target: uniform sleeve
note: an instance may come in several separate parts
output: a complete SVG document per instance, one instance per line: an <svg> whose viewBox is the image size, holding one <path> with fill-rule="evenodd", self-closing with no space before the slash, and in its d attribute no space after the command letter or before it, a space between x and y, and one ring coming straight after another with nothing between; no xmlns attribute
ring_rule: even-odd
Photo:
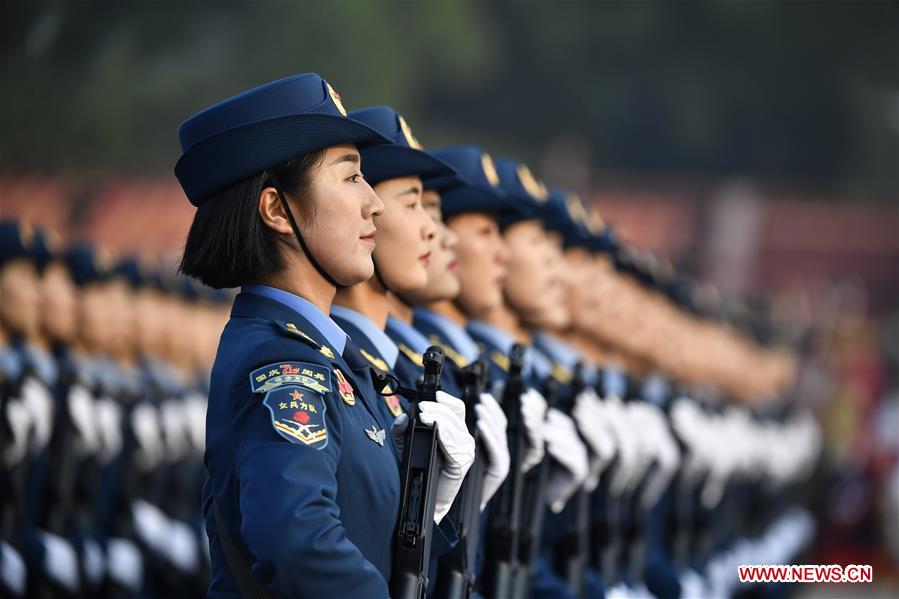
<svg viewBox="0 0 899 599"><path fill-rule="evenodd" d="M310 446L289 441L274 431L270 412L263 403L263 396L251 393L245 385L243 397L236 397L243 407L234 406L235 469L239 487L240 536L255 559L253 570L259 581L280 596L301 597L389 597L388 586L382 575L347 537L336 502L336 470L340 455L341 421L333 390L322 398L328 407L325 418L329 435L324 446Z"/></svg>

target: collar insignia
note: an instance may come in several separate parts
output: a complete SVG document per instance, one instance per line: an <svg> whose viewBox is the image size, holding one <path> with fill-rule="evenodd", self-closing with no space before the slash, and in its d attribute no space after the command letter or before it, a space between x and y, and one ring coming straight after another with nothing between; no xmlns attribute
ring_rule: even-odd
<svg viewBox="0 0 899 599"><path fill-rule="evenodd" d="M566 367L557 363L553 364L552 373L552 377L558 381L563 384L567 384L571 382L572 376L572 372Z"/></svg>
<svg viewBox="0 0 899 599"><path fill-rule="evenodd" d="M491 360L500 368L504 371L508 371L510 366L510 362L509 357L505 355L498 351L494 350L490 356Z"/></svg>
<svg viewBox="0 0 899 599"><path fill-rule="evenodd" d="M371 354L364 349L360 348L360 352L366 360L367 360L378 369L386 373L389 369L387 363L382 359L376 357Z"/></svg>
<svg viewBox="0 0 899 599"><path fill-rule="evenodd" d="M469 365L470 362L465 357L448 345L443 343L443 341L436 335L430 335L429 340L433 345L437 345L443 348L446 356L459 368L464 368Z"/></svg>
<svg viewBox="0 0 899 599"><path fill-rule="evenodd" d="M398 346L399 350L409 359L415 364L420 367L423 367L423 356L417 353L403 343L399 343Z"/></svg>

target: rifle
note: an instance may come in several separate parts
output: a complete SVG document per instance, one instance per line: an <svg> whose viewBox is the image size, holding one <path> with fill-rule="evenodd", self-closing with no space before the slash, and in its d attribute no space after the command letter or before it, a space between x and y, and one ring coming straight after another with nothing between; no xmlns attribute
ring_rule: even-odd
<svg viewBox="0 0 899 599"><path fill-rule="evenodd" d="M516 343L510 350L508 376L503 392L502 407L507 419L507 436L509 445L511 469L508 476L493 499L487 541L487 560L485 566L485 583L481 590L488 599L504 599L511 596L515 571L517 567L521 502L523 487L523 478L520 467L526 441L521 424L520 405L520 396L524 388L522 373L525 347Z"/></svg>
<svg viewBox="0 0 899 599"><path fill-rule="evenodd" d="M513 596L517 598L529 597L530 591L532 569L540 548L540 542L546 505L544 499L547 484L553 461L546 455L543 460L524 475L523 503L521 509L521 517L522 525L519 542L518 563L515 573ZM548 408L555 407L559 394L558 382L550 378L543 389Z"/></svg>
<svg viewBox="0 0 899 599"><path fill-rule="evenodd" d="M442 463L437 444L437 426L424 424L419 416L418 401L435 401L444 359L444 352L440 347L430 346L423 356L424 375L418 386L417 398L410 401L408 413L409 421L404 440L401 477L402 489L399 519L394 540L394 556L391 577L391 596L395 599L425 599L429 582L427 578L435 510L438 477Z"/></svg>
<svg viewBox="0 0 899 599"><path fill-rule="evenodd" d="M477 427L477 416L474 409L486 385L487 365L484 361L477 360L459 371L459 380L463 388L463 400L466 406L466 424L470 434L474 437L477 449L475 459L449 512L456 527L459 539L458 544L439 559L436 599L467 599L475 594L476 574L475 567L479 537L480 506L486 467L486 460Z"/></svg>
<svg viewBox="0 0 899 599"><path fill-rule="evenodd" d="M576 596L583 596L584 587L585 569L589 559L590 539L590 509L589 496L582 486L576 492L571 501L573 512L573 524L571 529L563 538L561 545L563 549L559 556L559 565L569 587ZM575 398L585 389L582 364L579 362L574 369L570 399L560 405L567 414L571 414ZM584 441L585 446L589 449L589 445Z"/></svg>

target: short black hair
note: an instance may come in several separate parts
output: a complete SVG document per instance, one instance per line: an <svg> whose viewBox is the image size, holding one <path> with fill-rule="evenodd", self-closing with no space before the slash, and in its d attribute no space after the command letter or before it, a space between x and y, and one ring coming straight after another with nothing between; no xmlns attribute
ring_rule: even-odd
<svg viewBox="0 0 899 599"><path fill-rule="evenodd" d="M246 282L265 279L282 268L283 262L277 233L264 224L258 210L258 198L263 189L274 184L266 171L239 181L214 194L199 206L188 233L179 270L185 275L197 279L207 286L219 289L236 287ZM323 150L295 157L272 168L284 194L297 198L309 186L312 173L323 157ZM300 201L299 208L306 215L310 214L310 206Z"/></svg>

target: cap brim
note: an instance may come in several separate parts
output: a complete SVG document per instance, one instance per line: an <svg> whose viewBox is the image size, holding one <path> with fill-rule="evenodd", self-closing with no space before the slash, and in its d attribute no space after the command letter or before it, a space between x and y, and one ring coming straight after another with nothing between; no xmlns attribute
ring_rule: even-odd
<svg viewBox="0 0 899 599"><path fill-rule="evenodd" d="M343 144L355 144L361 149L380 144L391 144L390 140L369 126L350 118L324 114L304 113L247 124L203 139L182 155L175 167L175 173L192 204L198 206L212 194L234 183L299 155Z"/></svg>
<svg viewBox="0 0 899 599"><path fill-rule="evenodd" d="M418 149L396 145L381 145L367 148L361 152L362 160L362 171L367 181L371 184L406 176L420 176L423 181L438 178L452 177L457 173L450 165L426 152Z"/></svg>
<svg viewBox="0 0 899 599"><path fill-rule="evenodd" d="M465 213L488 213L499 219L517 213L517 208L512 200L499 190L490 190L477 186L461 185L441 193L442 203L442 211L445 218Z"/></svg>

